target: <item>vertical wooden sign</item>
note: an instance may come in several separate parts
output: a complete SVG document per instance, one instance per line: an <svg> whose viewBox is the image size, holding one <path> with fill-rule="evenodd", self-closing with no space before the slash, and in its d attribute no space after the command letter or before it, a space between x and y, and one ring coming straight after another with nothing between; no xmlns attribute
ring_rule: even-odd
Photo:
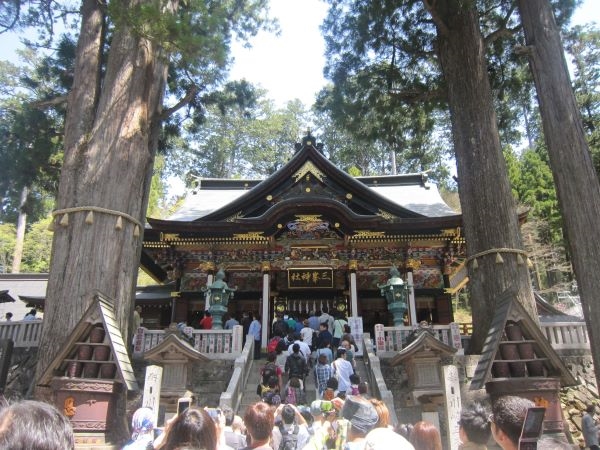
<svg viewBox="0 0 600 450"><path fill-rule="evenodd" d="M153 411L154 414L155 424L158 424L158 417L160 402L161 387L163 368L156 365L151 365L146 367L145 379L142 406L149 408Z"/></svg>
<svg viewBox="0 0 600 450"><path fill-rule="evenodd" d="M460 444L459 431L459 427L458 423L460 419L461 409L461 402L460 387L457 368L455 365L447 365L442 367L444 387L445 407L447 423L447 448L450 450L458 450Z"/></svg>

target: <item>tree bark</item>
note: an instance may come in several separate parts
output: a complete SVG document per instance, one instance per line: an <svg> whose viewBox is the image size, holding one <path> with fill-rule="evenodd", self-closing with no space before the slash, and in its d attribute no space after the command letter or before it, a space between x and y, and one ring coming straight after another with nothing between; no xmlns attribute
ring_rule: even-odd
<svg viewBox="0 0 600 450"><path fill-rule="evenodd" d="M600 278L598 274L598 258L600 254L600 184L594 169L580 114L570 80L559 31L555 21L550 3L546 0L519 0L518 4L529 52L529 60L537 91L545 139L557 192L573 268L577 279L583 311L590 339L592 355L596 372L596 379L600 386L600 329L596 326L600 321L600 303L596 301L600 288Z"/></svg>
<svg viewBox="0 0 600 450"><path fill-rule="evenodd" d="M26 205L29 192L29 188L25 185L21 192L16 232L16 240L13 255L12 268L11 273L20 273L20 268L22 260L27 219Z"/></svg>
<svg viewBox="0 0 600 450"><path fill-rule="evenodd" d="M512 250L523 251L515 203L511 192L506 165L502 152L487 70L484 41L480 31L475 3L458 0L449 0L435 3L425 2L436 24L439 58L447 87L457 168L459 190L465 236L468 244L467 253L471 257L482 252L492 251L477 258L477 269L472 258L468 264L474 329L469 352L480 353L494 313L496 298L508 288L536 321L538 320L527 265ZM508 251L493 251L496 249L508 249Z"/></svg>
<svg viewBox="0 0 600 450"><path fill-rule="evenodd" d="M143 224L148 200L154 155L157 148L161 109L167 73L167 59L158 45L133 33L122 20L116 28L112 37L104 78L100 79L104 38L104 15L98 0L84 0L82 6L82 26L77 50L74 83L69 96L65 134L65 156L58 193L52 254L45 307L44 324L37 370L37 380L48 366L91 303L94 290L114 299L117 322L125 339L129 342L128 326L133 310L134 290L141 249L143 229L139 229L139 237L134 234L136 222ZM68 214L68 225L60 211L69 208L77 208ZM148 0L132 0L122 7L132 7ZM90 218L88 207L103 208L93 213L92 223L88 223ZM170 12L177 6L177 0L165 2Z"/></svg>

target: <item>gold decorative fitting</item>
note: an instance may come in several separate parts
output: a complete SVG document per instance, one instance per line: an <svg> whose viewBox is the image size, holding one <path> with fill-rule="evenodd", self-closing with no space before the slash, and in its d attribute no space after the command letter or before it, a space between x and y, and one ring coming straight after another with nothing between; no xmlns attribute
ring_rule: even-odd
<svg viewBox="0 0 600 450"><path fill-rule="evenodd" d="M336 222L335 222L334 226L335 228L339 228L340 227L340 223Z"/></svg>
<svg viewBox="0 0 600 450"><path fill-rule="evenodd" d="M346 197L346 199L350 200L354 197L353 196L351 193L347 193L345 197Z"/></svg>
<svg viewBox="0 0 600 450"><path fill-rule="evenodd" d="M304 190L308 193L311 192L311 188L309 187L308 187Z"/></svg>
<svg viewBox="0 0 600 450"><path fill-rule="evenodd" d="M266 198L267 201L271 201L273 200L273 196L272 195L268 195Z"/></svg>
<svg viewBox="0 0 600 450"><path fill-rule="evenodd" d="M405 263L405 267L410 270L414 270L418 269L421 265L421 261L416 259L410 258L411 259L407 259Z"/></svg>
<svg viewBox="0 0 600 450"><path fill-rule="evenodd" d="M354 236L352 237L361 238L373 238L386 236L384 231L375 231L361 230L357 230Z"/></svg>
<svg viewBox="0 0 600 450"><path fill-rule="evenodd" d="M377 215L387 220L393 220L396 216L390 213L383 210L379 209Z"/></svg>
<svg viewBox="0 0 600 450"><path fill-rule="evenodd" d="M233 222L237 220L237 219L242 217L242 212L240 211L225 219L226 222Z"/></svg>
<svg viewBox="0 0 600 450"><path fill-rule="evenodd" d="M283 227L284 226L280 223L278 223L277 226L278 229L282 229Z"/></svg>
<svg viewBox="0 0 600 450"><path fill-rule="evenodd" d="M161 233L160 238L161 241L171 241L178 240L179 238L179 234L175 233Z"/></svg>
<svg viewBox="0 0 600 450"><path fill-rule="evenodd" d="M263 261L261 264L261 271L264 273L268 272L271 270L271 266L270 262L266 261Z"/></svg>
<svg viewBox="0 0 600 450"><path fill-rule="evenodd" d="M297 221L302 222L312 222L321 221L321 215L295 215Z"/></svg>
<svg viewBox="0 0 600 450"><path fill-rule="evenodd" d="M325 174L316 167L311 161L307 161L299 170L292 175L296 183L301 179L305 177L309 172L313 174L319 181L324 182Z"/></svg>
<svg viewBox="0 0 600 450"><path fill-rule="evenodd" d="M267 239L263 236L263 232L247 232L249 233L239 234L235 234L232 236L236 239L245 240L265 240Z"/></svg>
<svg viewBox="0 0 600 450"><path fill-rule="evenodd" d="M348 264L348 268L350 271L354 271L358 270L358 261L356 260L349 260Z"/></svg>

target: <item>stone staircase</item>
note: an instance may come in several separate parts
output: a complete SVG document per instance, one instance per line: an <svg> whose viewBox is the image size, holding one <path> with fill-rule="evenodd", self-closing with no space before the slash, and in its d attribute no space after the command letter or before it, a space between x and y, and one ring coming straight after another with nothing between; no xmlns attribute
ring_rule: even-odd
<svg viewBox="0 0 600 450"><path fill-rule="evenodd" d="M248 406L260 400L256 393L256 388L260 378L260 368L267 363L266 359L253 360L251 371L238 409L237 414L243 417L245 411ZM316 394L313 371L305 378L305 383L307 402L308 406L316 398ZM366 367L363 361L362 357L356 357L356 371L359 375L362 381L367 380ZM287 380L284 374L284 385Z"/></svg>

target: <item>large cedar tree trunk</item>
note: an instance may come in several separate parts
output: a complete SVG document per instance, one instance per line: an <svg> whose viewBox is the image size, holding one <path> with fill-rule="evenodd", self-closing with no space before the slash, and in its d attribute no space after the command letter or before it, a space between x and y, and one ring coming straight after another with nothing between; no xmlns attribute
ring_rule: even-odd
<svg viewBox="0 0 600 450"><path fill-rule="evenodd" d="M522 245L515 203L510 188L505 161L502 152L486 65L484 44L479 27L477 10L474 3L460 0L450 0L439 2L425 2L433 16L437 29L439 58L447 87L457 168L458 183L468 256L495 249L522 249ZM510 289L537 322L537 315L527 265L520 262L517 254L509 252L493 252L477 259L478 268L473 268L473 260L468 264L474 329L469 352L474 353L480 352L495 311L495 302L503 291ZM496 262L499 254L504 263Z"/></svg>
<svg viewBox="0 0 600 450"><path fill-rule="evenodd" d="M123 335L127 340L129 320L132 314L134 290L141 249L143 228L138 237L134 235L135 222L123 217L121 231L116 228L117 216L101 212L93 212L93 223L87 224L88 211L84 209L91 206L126 214L143 224L148 199L150 182L160 123L159 119L166 79L167 63L158 45L134 34L121 20L112 37L104 76L101 79L102 47L104 43L104 13L101 1L84 0L82 4L82 23L76 56L74 82L69 96L65 134L65 157L61 176L56 209L83 208L80 212L68 213L68 226L60 223L64 216L59 213L54 220L55 228L42 334L37 372L37 379L61 347L91 302L93 291L99 291L114 299L117 320ZM149 0L122 1L122 7L131 7ZM166 0L170 10L176 7L176 0Z"/></svg>
<svg viewBox="0 0 600 450"><path fill-rule="evenodd" d="M600 385L600 327L600 304L597 300L600 290L599 262L600 252L600 184L594 169L579 111L572 88L559 32L548 0L519 0L518 4L526 37L530 64L537 91L545 139L557 192L573 268L576 276L589 336L598 385Z"/></svg>
<svg viewBox="0 0 600 450"><path fill-rule="evenodd" d="M19 213L17 223L15 248L13 254L12 268L11 273L20 273L20 269L23 255L25 234L27 221L27 214L26 209L29 192L29 188L25 185L22 189L20 198Z"/></svg>

